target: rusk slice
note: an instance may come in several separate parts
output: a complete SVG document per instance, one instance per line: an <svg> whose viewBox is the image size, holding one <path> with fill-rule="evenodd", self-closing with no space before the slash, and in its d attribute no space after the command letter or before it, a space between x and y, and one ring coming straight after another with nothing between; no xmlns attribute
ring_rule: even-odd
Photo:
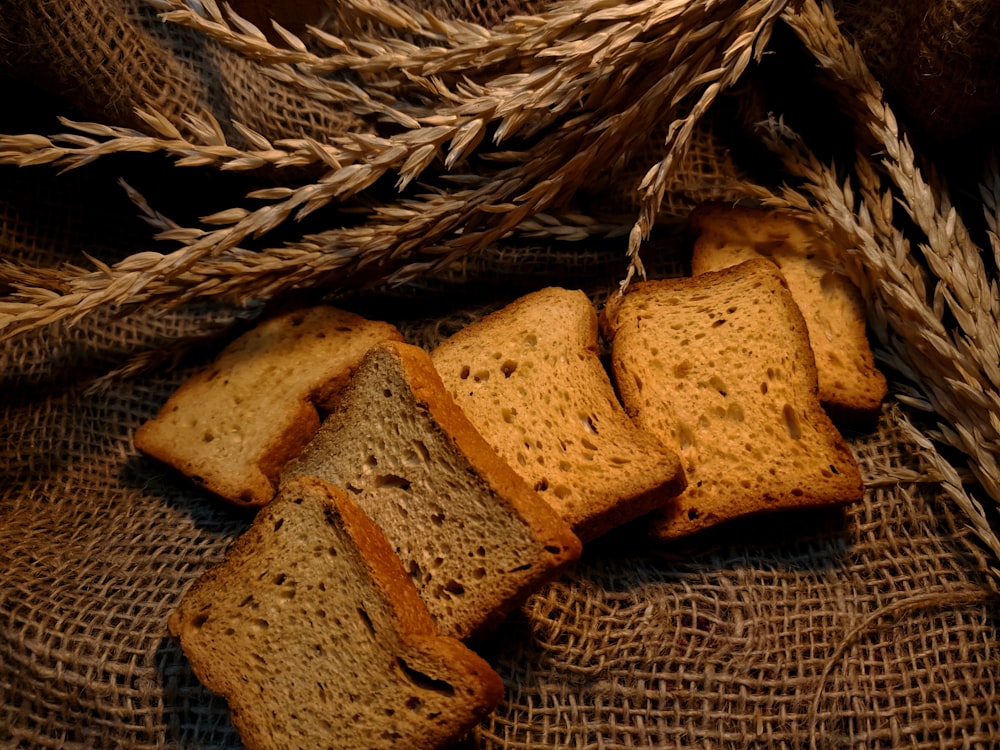
<svg viewBox="0 0 1000 750"><path fill-rule="evenodd" d="M522 297L501 310L467 326L437 347L432 354L434 364L455 401L498 453L571 525L584 542L666 503L685 487L679 457L649 433L636 427L622 408L597 351L598 324L594 307L583 292L557 288L547 288Z"/></svg>
<svg viewBox="0 0 1000 750"><path fill-rule="evenodd" d="M720 271L685 279L660 280L632 284L625 295L611 299L601 319L612 344L612 368L624 406L640 425L680 451L689 486L656 522L656 536L676 538L733 518L762 511L846 502L860 498L863 490L859 471L850 450L818 402L816 368L802 316L777 269L771 262L758 258Z"/></svg>
<svg viewBox="0 0 1000 750"><path fill-rule="evenodd" d="M266 320L227 346L211 366L191 377L169 398L156 417L139 427L133 441L139 450L168 464L207 489L234 504L258 507L272 499L281 467L305 445L319 427L318 409L344 386L364 353L378 341L403 339L396 327L324 305L286 313Z"/></svg>
<svg viewBox="0 0 1000 750"><path fill-rule="evenodd" d="M759 209L711 204L699 208L691 216L691 226L697 233L692 260L692 273L697 274L717 270L756 257L766 257L779 267L804 317L817 364L820 400L836 422L847 424L870 424L879 413L887 389L885 377L876 367L867 336L864 304L858 290L847 277L836 269L835 247L831 241L810 224L783 213Z"/></svg>
<svg viewBox="0 0 1000 750"><path fill-rule="evenodd" d="M460 641L439 635L428 612L380 529L340 490L313 478L288 483L273 501L258 513L251 528L237 540L224 561L192 583L168 622L203 685L228 700L234 725L246 747L252 750L324 748L343 750L404 747L429 750L461 737L501 700L503 688L498 674Z"/></svg>
<svg viewBox="0 0 1000 750"><path fill-rule="evenodd" d="M390 342L377 346L367 354L337 404L307 448L287 466L284 477L313 475L345 489L385 532L442 632L464 639L496 624L532 591L580 554L581 544L565 522L494 452L448 395L426 351L410 345Z"/></svg>

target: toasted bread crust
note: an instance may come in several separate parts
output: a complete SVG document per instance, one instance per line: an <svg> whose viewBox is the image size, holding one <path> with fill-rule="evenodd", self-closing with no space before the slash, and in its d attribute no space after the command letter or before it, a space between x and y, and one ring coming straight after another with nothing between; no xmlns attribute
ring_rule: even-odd
<svg viewBox="0 0 1000 750"><path fill-rule="evenodd" d="M309 473L348 487L396 547L442 632L464 639L486 634L529 594L580 555L582 544L566 523L499 458L449 397L426 351L401 342L385 342L370 350L333 412L304 451L284 470L285 479ZM483 531L494 525L511 539L492 538ZM519 557L504 569L499 560L516 553Z"/></svg>
<svg viewBox="0 0 1000 750"><path fill-rule="evenodd" d="M790 214L765 209L717 204L706 204L697 208L690 217L690 226L697 234L692 253L692 273L698 275L757 257L767 258L779 268L805 319L817 364L820 400L836 424L857 428L871 426L878 417L887 389L885 377L877 368L867 336L864 302L859 291L837 267L835 244L812 226Z"/></svg>
<svg viewBox="0 0 1000 750"><path fill-rule="evenodd" d="M137 429L133 440L138 450L169 465L223 499L241 506L260 507L273 498L281 468L307 443L320 425L319 413L345 384L366 349L379 340L402 340L396 327L326 305L283 313L265 321L227 346L212 364L183 383L155 416Z"/></svg>
<svg viewBox="0 0 1000 750"><path fill-rule="evenodd" d="M409 344L388 342L381 347L398 357L414 393L427 408L435 422L441 426L477 473L511 503L519 515L537 530L545 546L559 548L552 561L561 566L578 558L582 548L580 541L556 512L538 496L504 460L500 458L449 395L431 359L425 351Z"/></svg>
<svg viewBox="0 0 1000 750"><path fill-rule="evenodd" d="M259 512L251 528L238 538L223 562L196 579L168 620L170 632L179 639L200 681L229 702L234 724L248 749L289 747L324 734L317 726L306 726L298 740L290 734L275 737L275 728L295 726L297 715L327 717L331 737L323 742L343 748L394 747L399 744L428 750L461 737L502 699L503 683L487 663L455 639L439 636L428 612L382 532L344 492L314 478L302 477L285 485L277 500ZM260 581L276 573L266 566L288 564L289 577L310 575L323 582L323 555L295 555L295 546L285 550L276 537L293 504L307 503L315 520L304 533L316 534L312 545L324 552L328 545L351 558L355 577L342 588L334 580L327 586L294 589L295 597L270 594ZM369 646L368 635L352 644L350 630L337 637L338 648L326 654L312 645L313 620L292 605L301 596L313 601L314 608L337 622L350 617L355 606L367 609L377 646ZM448 692L432 696L441 704L430 714L405 710L407 680L379 670L396 670L403 663L406 669L448 687ZM267 617L269 630L280 629L284 658L291 656L302 662L281 666L301 673L299 679L279 685L255 667L276 658L263 644L255 618ZM339 650L377 648L364 664L372 671L371 690L365 681L345 685L338 671ZM384 736L353 736L351 727L342 725L348 711L360 711L370 720L388 727ZM258 611L232 604L247 595L260 597ZM222 639L245 639L245 649L218 649ZM396 685L399 694L387 693L384 685ZM327 700L345 700L345 704L325 706ZM353 595L360 597L357 603L340 601Z"/></svg>
<svg viewBox="0 0 1000 750"><path fill-rule="evenodd" d="M658 516L654 534L665 539L689 534L735 517L770 510L848 502L858 499L864 489L854 457L818 401L816 369L804 321L776 268L767 260L757 259L699 277L636 283L604 309L604 325L612 340L612 366L623 402L636 421L680 449L690 484L675 504Z"/></svg>
<svg viewBox="0 0 1000 750"><path fill-rule="evenodd" d="M434 364L459 407L504 460L571 525L584 542L669 502L686 484L678 456L631 422L619 402L598 353L598 319L592 303L582 291L550 287L520 297L505 307L463 328L431 352Z"/></svg>

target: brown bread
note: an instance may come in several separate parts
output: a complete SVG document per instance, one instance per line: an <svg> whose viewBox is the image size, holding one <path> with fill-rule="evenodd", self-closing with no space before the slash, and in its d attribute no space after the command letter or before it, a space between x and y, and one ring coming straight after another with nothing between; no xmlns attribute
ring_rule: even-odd
<svg viewBox="0 0 1000 750"><path fill-rule="evenodd" d="M311 475L345 488L382 529L400 557L442 633L464 639L492 628L535 589L580 555L581 543L566 524L490 447L448 395L428 353L412 345L388 342L373 348L365 357L330 415L301 455L287 466L284 478Z"/></svg>
<svg viewBox="0 0 1000 750"><path fill-rule="evenodd" d="M720 271L689 278L643 282L631 285L625 295L613 298L603 312L603 326L612 342L612 368L624 406L640 425L680 451L688 481L688 487L656 523L656 534L662 538L683 536L739 516L772 510L840 503L859 499L863 490L859 472L850 450L818 402L816 368L803 318L774 264L758 258Z"/></svg>
<svg viewBox="0 0 1000 750"><path fill-rule="evenodd" d="M378 341L403 339L395 327L326 305L288 312L266 320L228 345L210 366L184 382L153 419L140 426L133 439L138 450L170 465L223 499L242 506L260 507L273 497L281 467L305 445L319 427L319 410L345 383L365 352Z"/></svg>
<svg viewBox="0 0 1000 750"><path fill-rule="evenodd" d="M310 477L286 484L276 499L258 513L251 528L239 538L222 563L208 570L186 591L168 624L204 685L228 700L234 725L249 750L297 750L301 748L372 749L408 748L429 750L461 737L501 700L503 688L500 678L482 659L457 640L439 635L427 610L383 534L343 491Z"/></svg>
<svg viewBox="0 0 1000 750"><path fill-rule="evenodd" d="M432 352L434 364L457 404L497 451L586 541L667 503L684 488L684 477L678 455L631 421L618 400L598 352L598 322L593 305L582 291L549 287L527 295L456 333Z"/></svg>

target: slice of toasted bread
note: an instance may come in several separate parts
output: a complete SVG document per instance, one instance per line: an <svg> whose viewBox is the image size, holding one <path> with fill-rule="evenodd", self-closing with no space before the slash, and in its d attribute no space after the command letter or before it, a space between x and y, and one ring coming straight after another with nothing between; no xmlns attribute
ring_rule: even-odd
<svg viewBox="0 0 1000 750"><path fill-rule="evenodd" d="M762 511L846 502L860 498L863 487L852 453L818 401L815 363L802 316L774 264L759 258L723 270L689 278L643 282L631 285L624 296L611 298L603 313L603 326L612 342L612 368L624 406L638 423L680 451L688 480L687 488L656 523L656 534L664 539L686 535L732 518Z"/></svg>
<svg viewBox="0 0 1000 750"><path fill-rule="evenodd" d="M698 208L691 216L691 226L697 233L692 256L692 271L695 275L724 268L754 257L766 257L778 266L805 320L817 365L820 398L831 417L838 423L859 426L870 424L878 417L887 389L885 377L876 367L867 335L864 303L857 288L837 267L834 243L810 224L783 213L759 209L709 204Z"/></svg>
<svg viewBox="0 0 1000 750"><path fill-rule="evenodd" d="M464 639L494 626L539 585L580 555L581 543L561 518L494 452L449 396L426 351L410 345L390 342L375 347L366 355L336 406L308 446L287 466L284 477L312 475L348 489L361 507L380 525L409 572L441 632Z"/></svg>
<svg viewBox="0 0 1000 750"><path fill-rule="evenodd" d="M228 700L234 725L248 749L336 748L340 750L405 747L429 750L462 736L501 700L502 680L482 659L457 640L439 635L427 610L383 534L344 492L311 477L288 483L273 501L258 513L251 528L237 540L224 561L201 576L187 590L167 623L203 685Z"/></svg>
<svg viewBox="0 0 1000 750"><path fill-rule="evenodd" d="M520 298L506 307L467 326L432 351L434 364L455 401L496 450L586 541L665 504L684 488L684 478L678 455L631 421L619 402L598 353L598 322L593 305L582 291L548 287Z"/></svg>
<svg viewBox="0 0 1000 750"><path fill-rule="evenodd" d="M345 385L353 368L372 345L383 340L402 340L396 327L325 305L284 313L261 323L225 348L211 366L187 379L167 401L155 418L140 426L134 437L135 446L144 453L168 464L219 496L238 505L259 507L272 499L281 467L305 445L319 427L318 409Z"/></svg>

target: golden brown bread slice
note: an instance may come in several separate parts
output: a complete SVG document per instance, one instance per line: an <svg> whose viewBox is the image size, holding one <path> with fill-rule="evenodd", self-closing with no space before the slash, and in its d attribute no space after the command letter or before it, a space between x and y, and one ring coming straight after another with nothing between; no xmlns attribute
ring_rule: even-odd
<svg viewBox="0 0 1000 750"><path fill-rule="evenodd" d="M858 290L847 277L836 269L834 243L810 224L780 212L708 203L691 214L691 226L697 233L692 256L692 271L695 275L720 269L756 257L766 257L779 267L804 317L817 364L820 400L835 421L846 424L870 424L878 415L887 390L886 379L876 367L867 336L864 304Z"/></svg>
<svg viewBox="0 0 1000 750"><path fill-rule="evenodd" d="M686 490L656 522L656 536L673 539L739 516L770 510L848 502L862 497L862 483L855 459L818 400L816 368L802 316L774 264L757 258L723 270L689 278L643 282L631 285L624 296L613 297L603 311L602 324L612 344L612 366L623 404L637 423L680 451L689 483Z"/></svg>
<svg viewBox="0 0 1000 750"><path fill-rule="evenodd" d="M335 407L306 449L284 470L283 479L310 474L344 488L385 532L442 632L464 639L496 624L532 591L580 555L581 543L566 524L490 447L448 395L426 351L407 344L386 342L367 353Z"/></svg>
<svg viewBox="0 0 1000 750"><path fill-rule="evenodd" d="M665 504L684 488L684 476L678 455L631 421L619 402L598 353L598 322L593 305L582 291L552 287L525 295L502 309L465 327L431 352L434 363L447 388L465 414L496 450L586 541Z"/></svg>
<svg viewBox="0 0 1000 750"><path fill-rule="evenodd" d="M342 491L310 477L286 484L279 495L258 513L251 528L236 541L223 562L207 571L188 588L168 622L203 685L227 699L235 726L246 747L255 750L315 748L358 749L403 747L430 750L464 735L501 700L502 680L482 659L457 640L439 635L427 610L381 531Z"/></svg>
<svg viewBox="0 0 1000 750"><path fill-rule="evenodd" d="M221 497L238 505L259 507L272 499L281 467L305 445L319 427L318 409L345 385L353 368L372 345L382 340L403 340L400 332L388 323L370 320L327 305L283 313L263 322L228 345L210 366L185 381L159 411L158 415L138 428L133 441L139 450L168 464Z"/></svg>

